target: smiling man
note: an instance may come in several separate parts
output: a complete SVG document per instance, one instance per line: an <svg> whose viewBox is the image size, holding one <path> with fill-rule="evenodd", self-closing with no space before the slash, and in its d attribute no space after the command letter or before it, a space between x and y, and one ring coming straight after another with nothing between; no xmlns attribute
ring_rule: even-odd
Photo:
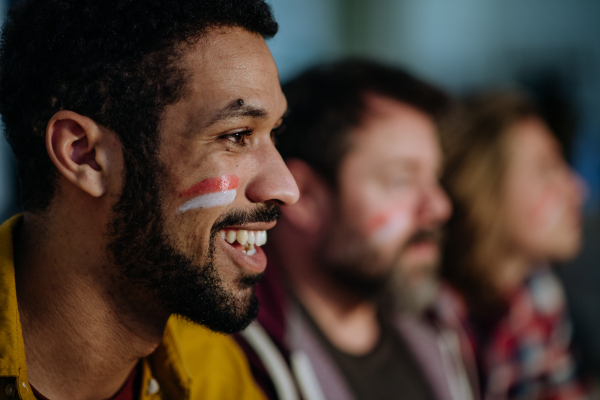
<svg viewBox="0 0 600 400"><path fill-rule="evenodd" d="M253 287L267 265L260 246L266 242L266 231L275 225L281 204L293 204L298 198L298 188L272 142L287 108L275 65L263 38L272 36L278 30L267 5L261 0L215 1L22 0L10 12L3 32L0 62L0 112L17 161L25 212L4 223L0 229L0 322L0 391L24 399L103 399L107 398L246 399L260 398L242 354L228 337L208 333L207 329L230 334L246 327L259 311Z"/></svg>

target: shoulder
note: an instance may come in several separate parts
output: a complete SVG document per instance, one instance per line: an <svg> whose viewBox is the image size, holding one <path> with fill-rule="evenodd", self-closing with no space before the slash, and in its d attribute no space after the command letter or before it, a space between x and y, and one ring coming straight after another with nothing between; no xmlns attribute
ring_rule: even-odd
<svg viewBox="0 0 600 400"><path fill-rule="evenodd" d="M263 395L254 382L248 363L242 351L232 337L213 332L202 326L191 323L178 318L171 317L168 329L179 350L181 360L191 378L190 387L191 399L206 399L225 400L229 399L252 400L263 400Z"/></svg>

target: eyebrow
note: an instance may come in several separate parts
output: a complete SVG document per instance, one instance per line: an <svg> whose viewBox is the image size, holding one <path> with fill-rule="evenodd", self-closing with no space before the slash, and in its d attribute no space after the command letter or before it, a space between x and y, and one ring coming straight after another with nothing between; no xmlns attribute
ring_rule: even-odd
<svg viewBox="0 0 600 400"><path fill-rule="evenodd" d="M219 122L229 119L239 117L250 117L262 119L268 118L268 112L263 108L254 106L247 104L241 99L237 99L232 101L226 106L218 111L214 117L210 121L205 128L207 128Z"/></svg>

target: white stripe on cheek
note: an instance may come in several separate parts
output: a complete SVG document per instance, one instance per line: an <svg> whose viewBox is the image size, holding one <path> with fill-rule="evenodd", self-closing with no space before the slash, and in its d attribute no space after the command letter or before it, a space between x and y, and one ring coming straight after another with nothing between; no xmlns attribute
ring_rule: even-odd
<svg viewBox="0 0 600 400"><path fill-rule="evenodd" d="M211 193L204 195L198 196L186 202L178 208L177 213L182 213L191 210L201 208L208 208L220 206L225 206L231 204L235 200L237 191L235 189L226 191Z"/></svg>
<svg viewBox="0 0 600 400"><path fill-rule="evenodd" d="M372 237L372 240L376 243L381 244L385 243L389 241L396 240L401 236L408 236L411 224L411 220L408 216L401 214L396 214L389 219L381 228L376 231Z"/></svg>

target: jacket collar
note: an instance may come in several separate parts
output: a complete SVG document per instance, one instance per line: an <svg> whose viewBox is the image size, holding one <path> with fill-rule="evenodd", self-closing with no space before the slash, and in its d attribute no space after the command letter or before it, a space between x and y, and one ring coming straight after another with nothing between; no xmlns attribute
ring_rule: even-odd
<svg viewBox="0 0 600 400"><path fill-rule="evenodd" d="M22 221L22 215L16 215L0 226L0 355L0 391L17 395L24 399L35 399L27 382L27 370L25 360L25 354L18 309L16 293L12 235L14 228Z"/></svg>

